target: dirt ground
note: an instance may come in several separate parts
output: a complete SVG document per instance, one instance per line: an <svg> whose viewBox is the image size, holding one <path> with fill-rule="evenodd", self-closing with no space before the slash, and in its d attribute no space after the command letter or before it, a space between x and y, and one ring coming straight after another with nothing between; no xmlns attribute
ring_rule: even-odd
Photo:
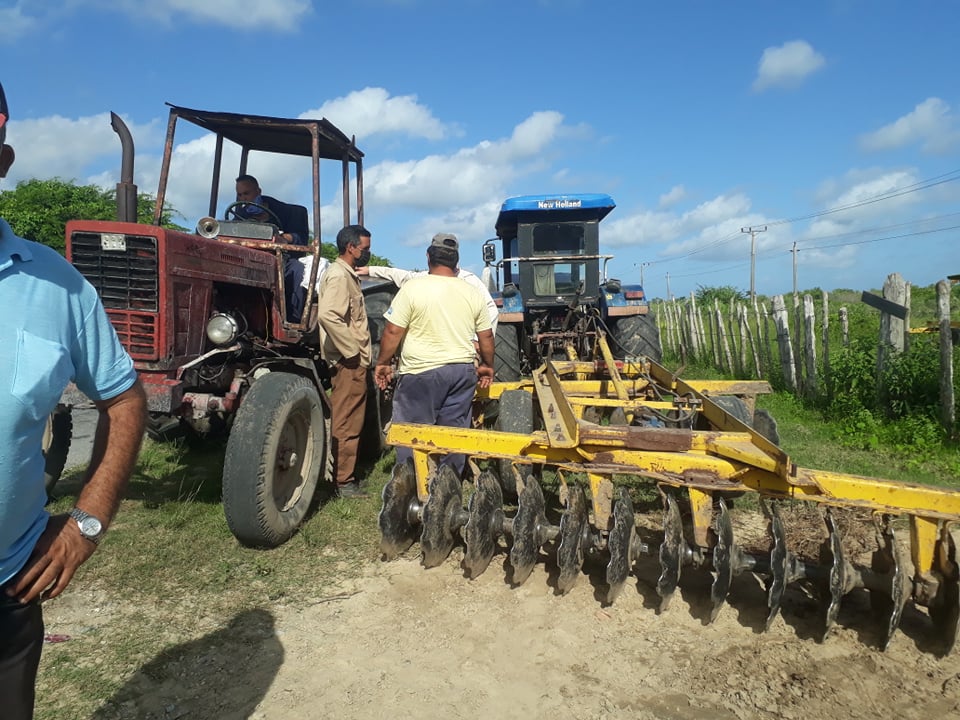
<svg viewBox="0 0 960 720"><path fill-rule="evenodd" d="M568 596L555 596L550 562L539 563L527 583L516 589L506 584L505 557L501 554L477 581L463 579L457 550L441 567L423 570L415 548L397 561L371 564L334 587L323 587L310 602L250 609L163 653L139 669L122 690L95 713L94 718L174 719L455 718L646 719L657 720L777 718L811 720L843 718L960 718L960 652L938 659L930 619L910 607L887 652L878 650L879 624L870 617L869 600L863 591L846 597L834 634L821 644L821 610L814 599L791 585L782 614L764 634L765 594L761 583L749 573L736 579L728 607L708 626L710 574L702 571L687 572L669 610L657 615L656 564L643 560L614 605L603 607L603 567L583 575ZM89 597L81 590L48 607L48 632L81 633L102 598ZM110 623L109 606L98 622Z"/></svg>

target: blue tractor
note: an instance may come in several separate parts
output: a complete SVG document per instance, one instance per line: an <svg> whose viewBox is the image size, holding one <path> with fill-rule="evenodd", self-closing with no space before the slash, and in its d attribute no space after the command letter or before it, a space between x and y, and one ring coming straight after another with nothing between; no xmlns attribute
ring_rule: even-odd
<svg viewBox="0 0 960 720"><path fill-rule="evenodd" d="M614 356L619 359L644 356L659 362L662 355L658 328L649 310L642 286L607 278L607 262L614 256L599 254L599 222L615 208L614 200L607 194L577 194L573 195L538 195L511 197L503 203L495 225L497 238L489 240L483 246L484 273L500 311L496 337L496 379L505 382L516 381L548 359L592 358L598 331L605 332ZM496 259L499 242L501 259Z"/></svg>

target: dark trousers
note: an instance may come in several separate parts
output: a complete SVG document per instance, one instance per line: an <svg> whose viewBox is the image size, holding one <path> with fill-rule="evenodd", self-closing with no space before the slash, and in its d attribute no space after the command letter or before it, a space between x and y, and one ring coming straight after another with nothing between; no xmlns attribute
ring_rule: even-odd
<svg viewBox="0 0 960 720"><path fill-rule="evenodd" d="M304 310L306 295L306 289L300 286L304 275L304 266L296 257L284 256L284 283L287 308L287 319L291 322L297 323L301 321Z"/></svg>
<svg viewBox="0 0 960 720"><path fill-rule="evenodd" d="M333 367L331 397L331 431L335 481L338 487L354 481L359 441L365 418L368 367L347 368L338 362Z"/></svg>
<svg viewBox="0 0 960 720"><path fill-rule="evenodd" d="M473 399L477 384L477 373L473 362L443 366L417 374L404 374L400 376L394 395L392 421L400 423L415 423L466 428L470 426ZM451 454L442 459L441 464L448 464L460 474L466 461L463 454ZM412 456L412 449L399 446L396 451L397 462L402 463Z"/></svg>
<svg viewBox="0 0 960 720"><path fill-rule="evenodd" d="M36 677L42 649L44 630L41 607L39 603L23 605L8 598L0 587L0 696L2 704L0 715L5 720L30 720L33 716Z"/></svg>

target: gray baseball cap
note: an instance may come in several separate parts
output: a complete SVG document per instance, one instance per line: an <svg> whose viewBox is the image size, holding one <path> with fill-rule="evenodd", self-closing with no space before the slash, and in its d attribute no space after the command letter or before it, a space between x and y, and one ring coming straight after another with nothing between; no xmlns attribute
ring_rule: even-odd
<svg viewBox="0 0 960 720"><path fill-rule="evenodd" d="M454 234L446 233L437 233L432 237L431 247L435 247L444 248L450 250L459 250L458 238Z"/></svg>

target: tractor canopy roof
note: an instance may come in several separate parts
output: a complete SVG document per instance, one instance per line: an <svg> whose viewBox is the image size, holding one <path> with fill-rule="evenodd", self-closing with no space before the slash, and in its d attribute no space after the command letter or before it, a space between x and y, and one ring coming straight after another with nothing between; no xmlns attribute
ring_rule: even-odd
<svg viewBox="0 0 960 720"><path fill-rule="evenodd" d="M347 159L357 162L364 154L357 148L354 139L348 137L325 118L315 119L286 118L197 110L168 104L171 109L171 115L206 129L247 149L275 153L313 157L313 136L317 137L319 158L333 160Z"/></svg>
<svg viewBox="0 0 960 720"><path fill-rule="evenodd" d="M591 220L600 221L616 207L613 197L606 194L590 193L578 194L546 195L531 195L512 197L504 201L497 219L495 228L498 236L502 238L515 237L518 223L580 221Z"/></svg>

